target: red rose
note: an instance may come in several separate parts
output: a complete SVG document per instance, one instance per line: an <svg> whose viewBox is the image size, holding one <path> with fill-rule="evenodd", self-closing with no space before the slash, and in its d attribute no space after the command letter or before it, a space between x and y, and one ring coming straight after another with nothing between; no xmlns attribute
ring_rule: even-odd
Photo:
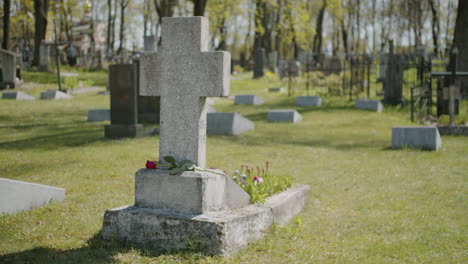
<svg viewBox="0 0 468 264"><path fill-rule="evenodd" d="M146 164L146 168L149 169L157 169L157 165L155 161L151 161L147 160Z"/></svg>

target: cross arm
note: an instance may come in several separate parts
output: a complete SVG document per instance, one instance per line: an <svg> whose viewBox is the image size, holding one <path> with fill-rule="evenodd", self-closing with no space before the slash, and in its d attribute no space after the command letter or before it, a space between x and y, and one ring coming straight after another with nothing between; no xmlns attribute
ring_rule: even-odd
<svg viewBox="0 0 468 264"><path fill-rule="evenodd" d="M206 84L201 91L202 96L211 96L213 97L228 96L230 91L230 78L231 60L231 56L229 52L221 51L217 51L215 52L202 52L201 60L202 60L201 64L203 68L202 72L203 73L199 76L205 80L202 83Z"/></svg>

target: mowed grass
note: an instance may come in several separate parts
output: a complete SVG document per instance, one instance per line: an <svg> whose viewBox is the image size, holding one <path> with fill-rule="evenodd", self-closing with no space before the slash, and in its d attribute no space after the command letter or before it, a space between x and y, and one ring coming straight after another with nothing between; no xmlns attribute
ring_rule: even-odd
<svg viewBox="0 0 468 264"><path fill-rule="evenodd" d="M254 242L230 258L224 259L193 252L163 253L104 243L100 235L104 210L111 208L132 204L134 200L134 173L145 165L146 160L157 159L159 137L155 136L138 139L108 140L103 138L105 122L95 123L86 122L87 109L109 107L109 97L90 94L76 95L72 100L52 101L0 101L0 177L44 184L65 188L67 192L66 201L25 212L0 216L0 263L468 263L467 185L468 181L468 138L444 136L442 150L435 152L408 149L390 150L391 127L397 125L411 125L407 108L386 108L385 113L373 113L354 109L353 103L344 98L324 96L325 104L320 108L295 107L293 98L283 94L268 93L266 88L280 85L279 81L273 78L252 80L245 74L236 77L232 84L231 94L255 93L267 102L260 106L235 106L232 99L218 99L214 106L219 111L235 111L254 121L256 129L235 137L209 136L207 143L207 165L231 172L242 164L261 165L268 160L274 174L294 175L299 183L311 185L311 189L305 210L286 227L273 226L262 239ZM266 123L266 114L269 109L297 109L305 119L297 124Z"/></svg>

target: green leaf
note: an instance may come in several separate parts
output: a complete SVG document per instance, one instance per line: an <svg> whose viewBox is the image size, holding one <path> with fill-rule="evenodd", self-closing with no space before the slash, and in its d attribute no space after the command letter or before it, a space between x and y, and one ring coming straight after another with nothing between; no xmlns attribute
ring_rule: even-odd
<svg viewBox="0 0 468 264"><path fill-rule="evenodd" d="M171 164L175 164L176 162L176 160L171 156L164 156L164 157L163 159L167 162Z"/></svg>
<svg viewBox="0 0 468 264"><path fill-rule="evenodd" d="M178 167L174 167L176 168L171 169L170 174L173 175L174 175L180 172L184 171L184 170Z"/></svg>

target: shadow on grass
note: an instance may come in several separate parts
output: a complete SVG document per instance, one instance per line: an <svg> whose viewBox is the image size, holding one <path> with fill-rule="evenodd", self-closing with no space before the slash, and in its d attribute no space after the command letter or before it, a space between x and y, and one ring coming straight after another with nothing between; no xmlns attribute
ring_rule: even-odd
<svg viewBox="0 0 468 264"><path fill-rule="evenodd" d="M20 150L29 149L55 149L63 147L74 147L86 145L97 141L104 140L103 135L104 128L95 126L89 127L84 127L78 123L75 123L72 127L61 128L62 124L51 126L45 126L49 127L46 132L42 132L40 136L33 136L22 139L2 142L0 144L0 149Z"/></svg>
<svg viewBox="0 0 468 264"><path fill-rule="evenodd" d="M75 263L79 264L84 263L114 263L119 260L113 258L119 254L124 254L128 252L133 252L137 251L139 255L146 257L157 257L163 255L173 255L169 258L178 257L189 260L195 255L199 257L209 256L192 250L178 251L167 251L143 249L136 249L130 246L114 242L107 242L102 239L102 233L100 232L96 234L86 242L86 246L67 250L61 250L52 248L40 247L13 253L7 254L0 256L0 263L42 263L46 264L53 263L64 263L71 264Z"/></svg>

